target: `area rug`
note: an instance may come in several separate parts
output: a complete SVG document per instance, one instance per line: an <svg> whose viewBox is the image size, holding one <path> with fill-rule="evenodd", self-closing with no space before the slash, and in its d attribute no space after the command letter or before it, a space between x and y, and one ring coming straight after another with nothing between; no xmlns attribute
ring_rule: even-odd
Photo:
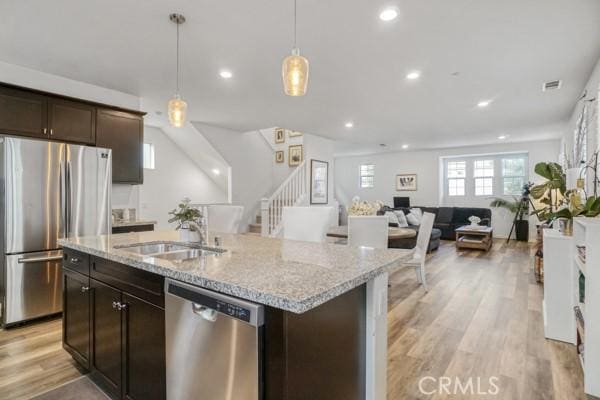
<svg viewBox="0 0 600 400"><path fill-rule="evenodd" d="M34 397L32 400L81 400L83 399L88 400L105 400L109 399L88 377L84 376L73 381Z"/></svg>

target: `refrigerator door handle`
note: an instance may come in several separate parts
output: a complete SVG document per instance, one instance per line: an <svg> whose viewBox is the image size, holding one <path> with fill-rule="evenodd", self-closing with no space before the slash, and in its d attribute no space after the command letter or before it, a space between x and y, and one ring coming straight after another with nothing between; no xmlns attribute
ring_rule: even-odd
<svg viewBox="0 0 600 400"><path fill-rule="evenodd" d="M63 233L62 237L65 238L67 237L67 204L66 173L66 169L62 161L59 164L59 195L60 199L61 221L62 229Z"/></svg>
<svg viewBox="0 0 600 400"><path fill-rule="evenodd" d="M71 233L71 204L72 197L71 188L72 188L71 181L71 165L70 161L67 161L66 166L66 199L67 197L66 206L66 237L70 237Z"/></svg>
<svg viewBox="0 0 600 400"><path fill-rule="evenodd" d="M55 261L62 260L63 256L61 255L56 255L58 256L41 257L21 258L17 260L19 264L35 263L44 262Z"/></svg>

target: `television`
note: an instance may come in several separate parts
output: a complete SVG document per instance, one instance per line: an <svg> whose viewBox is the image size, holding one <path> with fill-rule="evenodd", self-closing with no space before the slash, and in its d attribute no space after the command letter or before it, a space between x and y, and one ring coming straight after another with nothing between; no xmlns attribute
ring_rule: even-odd
<svg viewBox="0 0 600 400"><path fill-rule="evenodd" d="M394 208L410 208L410 198L408 197L394 197L393 200Z"/></svg>

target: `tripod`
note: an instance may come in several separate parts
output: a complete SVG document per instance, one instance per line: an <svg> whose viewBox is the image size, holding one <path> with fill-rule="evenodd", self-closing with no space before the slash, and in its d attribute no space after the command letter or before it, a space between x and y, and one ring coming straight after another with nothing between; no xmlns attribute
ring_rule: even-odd
<svg viewBox="0 0 600 400"><path fill-rule="evenodd" d="M517 235L516 228L517 222L520 216L528 210L529 206L531 206L532 210L536 210L534 205L531 199L530 200L528 189L522 196L520 200L518 208L515 215L511 229L506 242L508 244L514 229L515 233L515 237Z"/></svg>

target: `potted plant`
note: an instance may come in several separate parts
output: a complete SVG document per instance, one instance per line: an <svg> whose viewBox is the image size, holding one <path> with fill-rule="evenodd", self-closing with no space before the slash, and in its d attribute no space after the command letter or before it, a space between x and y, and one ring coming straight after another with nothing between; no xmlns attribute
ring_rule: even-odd
<svg viewBox="0 0 600 400"><path fill-rule="evenodd" d="M529 222L527 216L528 216L529 204L526 197L524 201L513 195L512 200L497 197L493 198L490 207L505 209L515 216L514 223L515 235L517 241L528 241L529 233Z"/></svg>
<svg viewBox="0 0 600 400"><path fill-rule="evenodd" d="M197 208L191 205L191 200L188 198L184 198L177 207L168 213L173 216L167 221L170 223L177 223L176 229L180 231L180 240L187 242L199 240L199 232L195 232L194 228L188 222L194 222L199 223L202 217L201 211Z"/></svg>

